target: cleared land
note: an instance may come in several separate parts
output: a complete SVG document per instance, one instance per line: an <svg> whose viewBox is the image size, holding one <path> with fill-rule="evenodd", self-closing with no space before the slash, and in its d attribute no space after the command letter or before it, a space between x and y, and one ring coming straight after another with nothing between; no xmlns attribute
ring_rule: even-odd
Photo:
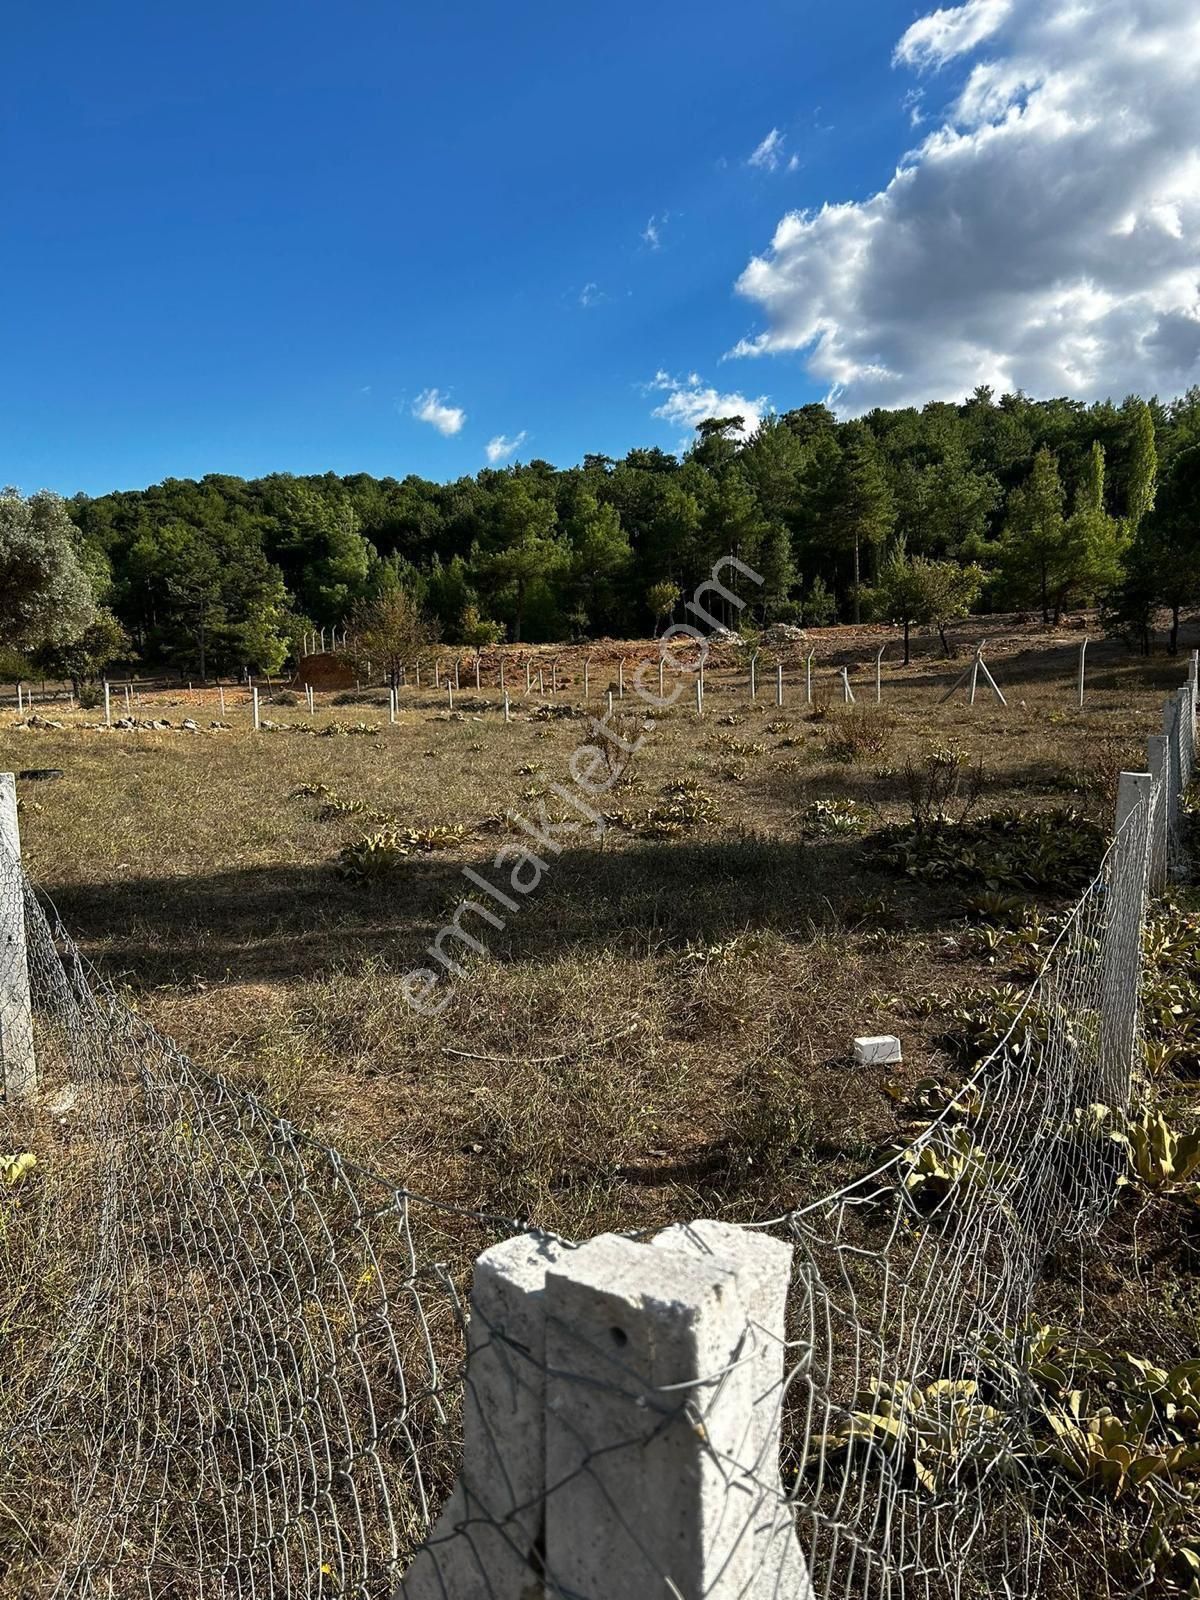
<svg viewBox="0 0 1200 1600"><path fill-rule="evenodd" d="M216 696L164 695L140 714L197 718L203 733L104 731L92 714L47 711L63 728L20 728L14 712L0 718L0 768L62 768L62 780L22 785L26 866L99 969L202 1064L228 1073L300 1122L421 1192L527 1218L572 1236L698 1214L767 1216L837 1187L902 1130L895 1089L954 1067L939 996L964 996L977 985L1029 978L970 934L988 881L906 875L879 855L879 831L910 820L910 777L947 749L983 775L975 812L1073 808L1107 827L1118 769L1144 766L1144 743L1183 672L1180 658L1140 659L1109 643L1090 645L1086 710L1075 707L1076 632L1054 640L1010 627L987 650L1010 705L938 701L965 659L884 666L883 705L876 709L870 630L830 630L787 652L785 706L776 708L773 657L759 658L759 700L750 703L744 665L723 648L709 667L703 719L688 691L653 729L604 808L617 819L598 839L583 828L501 931L475 924L488 943L436 1019L408 1007L398 985L470 887L464 865L504 884L490 863L501 842L525 840L511 814L570 814L553 795L588 724L561 711L579 701L582 652L552 651L572 683L556 696L523 696L524 667L509 670L515 721L505 726L494 689L463 689L452 717L443 692L402 690L399 724L389 727L385 693L320 697L311 723L303 703L264 703L263 716L292 728L253 735L246 691L227 691L229 729L210 731ZM339 875L339 852L388 818L402 828L464 831L415 845L394 871L364 885ZM852 1035L892 1031L902 1035L907 1060L899 1074L847 1066ZM999 890L1051 912L1072 900L1079 877ZM861 705L842 707L834 669L849 660ZM815 707L804 706L803 654L815 647ZM602 712L609 671L593 662L593 711ZM329 813L338 800L367 808Z"/></svg>

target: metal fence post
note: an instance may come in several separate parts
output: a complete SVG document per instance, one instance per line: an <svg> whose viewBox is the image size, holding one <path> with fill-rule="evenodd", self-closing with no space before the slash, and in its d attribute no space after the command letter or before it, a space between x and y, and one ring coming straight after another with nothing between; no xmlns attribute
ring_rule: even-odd
<svg viewBox="0 0 1200 1600"><path fill-rule="evenodd" d="M0 772L0 1080L5 1100L12 1101L33 1094L37 1086L25 921L25 896L21 861L15 774Z"/></svg>

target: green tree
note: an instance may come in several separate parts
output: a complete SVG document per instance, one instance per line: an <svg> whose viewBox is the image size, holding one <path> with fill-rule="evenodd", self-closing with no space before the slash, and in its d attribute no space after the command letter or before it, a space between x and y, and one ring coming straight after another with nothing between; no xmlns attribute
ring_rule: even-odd
<svg viewBox="0 0 1200 1600"><path fill-rule="evenodd" d="M954 561L939 561L920 556L909 557L902 539L892 545L880 569L876 591L882 611L903 625L905 665L910 662L910 629L912 625L937 625L946 652L945 624L950 620L967 614L978 597L983 579L982 569L974 565L964 566Z"/></svg>
<svg viewBox="0 0 1200 1600"><path fill-rule="evenodd" d="M63 644L87 630L95 617L93 589L78 555L78 533L61 498L44 490L25 499L14 487L0 490L0 644L22 651L46 645Z"/></svg>
<svg viewBox="0 0 1200 1600"><path fill-rule="evenodd" d="M556 534L556 514L553 502L533 489L528 472L499 473L488 514L488 532L476 567L496 597L509 603L513 617L512 639L520 643L530 591L537 583L548 584L559 577L568 565L569 552Z"/></svg>
<svg viewBox="0 0 1200 1600"><path fill-rule="evenodd" d="M1200 596L1200 444L1175 456L1159 490L1154 507L1139 530L1133 571L1142 577L1154 600L1171 608L1171 626L1169 648L1173 655L1177 650L1180 613L1183 606L1196 603Z"/></svg>
<svg viewBox="0 0 1200 1600"><path fill-rule="evenodd" d="M113 613L105 607L98 607L91 622L76 638L52 644L45 644L34 655L35 664L45 676L69 680L77 699L84 685L93 684L102 677L107 667L117 660L129 661L133 658L132 641Z"/></svg>
<svg viewBox="0 0 1200 1600"><path fill-rule="evenodd" d="M593 631L606 632L611 630L617 618L618 587L632 564L633 553L616 507L610 503L601 503L591 489L585 486L579 490L565 530L569 551L569 584Z"/></svg>
<svg viewBox="0 0 1200 1600"><path fill-rule="evenodd" d="M1063 489L1056 459L1051 450L1043 446L1037 453L1028 479L1009 494L1006 523L1000 551L1001 577L1009 592L1019 599L1039 598L1044 623L1050 621L1051 594L1058 590L1067 548L1067 536Z"/></svg>
<svg viewBox="0 0 1200 1600"><path fill-rule="evenodd" d="M369 599L359 601L352 611L349 625L350 649L355 661L383 667L392 688L399 685L401 669L410 665L437 642L440 636L436 622L424 614L414 596L406 589L396 586Z"/></svg>
<svg viewBox="0 0 1200 1600"><path fill-rule="evenodd" d="M1129 396L1122 406L1130 437L1126 484L1126 517L1131 535L1135 534L1143 519L1155 504L1157 469L1157 448L1153 416L1147 403L1136 396Z"/></svg>
<svg viewBox="0 0 1200 1600"><path fill-rule="evenodd" d="M852 553L852 616L855 623L860 621L861 552L864 545L876 551L891 532L895 519L894 503L872 436L862 423L848 424L840 458L829 486L824 521L827 532L835 547Z"/></svg>
<svg viewBox="0 0 1200 1600"><path fill-rule="evenodd" d="M649 587L646 593L646 603L654 618L654 636L657 637L662 625L669 621L681 597L682 592L678 586L669 580L660 580Z"/></svg>

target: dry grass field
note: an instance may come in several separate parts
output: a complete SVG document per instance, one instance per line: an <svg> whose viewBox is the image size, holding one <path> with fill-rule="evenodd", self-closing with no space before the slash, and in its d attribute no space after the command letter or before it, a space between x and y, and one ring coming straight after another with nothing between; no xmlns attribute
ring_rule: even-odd
<svg viewBox="0 0 1200 1600"><path fill-rule="evenodd" d="M884 664L882 705L875 707L872 629L814 634L814 706L805 706L802 646L786 658L785 706L776 707L773 657L760 658L758 700L750 702L744 664L720 649L709 664L704 716L697 717L691 688L655 724L606 800L607 827L580 826L502 930L476 924L488 948L439 991L451 999L434 1018L407 1005L400 984L470 887L464 865L504 884L490 863L502 842L529 841L513 814L568 816L551 785L570 785L570 756L585 739L579 653L556 651L569 685L551 696L523 695L523 669L510 671L514 721L505 725L494 686L463 690L451 715L443 691L404 689L397 725L389 726L386 692L318 696L317 709L263 700L271 730L253 734L246 690L228 691L227 728L214 728L216 695L163 694L140 715L197 720L202 732L104 730L92 713L38 709L61 727L23 727L14 710L0 714L0 769L61 769L61 779L20 784L27 869L102 974L204 1066L222 1070L298 1121L417 1191L537 1222L571 1236L701 1214L760 1218L819 1195L856 1174L899 1130L904 1087L955 1066L944 1037L945 1005L982 984L1029 981L975 935L989 891L1049 914L1069 903L1101 846L1076 825L1084 862L1067 881L990 885L987 859L972 879L904 874L880 854L881 831L911 821L912 794L949 751L976 818L1012 806L1018 832L1033 814L1068 807L1107 827L1119 768L1144 766L1144 743L1184 670L1180 658L1138 659L1112 643L1090 645L1086 709L1075 705L1076 634L998 627L987 656L1009 703L940 699L965 660ZM417 833L393 870L363 882L338 871L342 848L393 824ZM906 1053L899 1073L850 1065L854 1034L898 1032ZM847 661L860 704L845 708L835 668ZM601 715L609 670L593 665L591 711ZM616 706L624 726L636 701Z"/></svg>

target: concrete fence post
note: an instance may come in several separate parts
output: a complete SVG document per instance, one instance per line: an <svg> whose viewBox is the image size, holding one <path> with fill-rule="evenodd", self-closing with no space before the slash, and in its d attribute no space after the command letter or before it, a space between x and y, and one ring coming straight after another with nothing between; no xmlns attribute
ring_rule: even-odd
<svg viewBox="0 0 1200 1600"><path fill-rule="evenodd" d="M223 718L226 713L225 695L223 685L219 685L219 704L220 714Z"/></svg>
<svg viewBox="0 0 1200 1600"><path fill-rule="evenodd" d="M474 685L477 692L481 689L481 656L477 650L474 665Z"/></svg>
<svg viewBox="0 0 1200 1600"><path fill-rule="evenodd" d="M1079 652L1077 681L1078 695L1078 709L1082 710L1084 706L1085 694L1085 667L1088 639L1086 634L1081 643Z"/></svg>
<svg viewBox="0 0 1200 1600"><path fill-rule="evenodd" d="M756 668L757 658L757 651L751 655L749 666L749 678L750 698L752 701L756 700L757 694Z"/></svg>
<svg viewBox="0 0 1200 1600"><path fill-rule="evenodd" d="M1153 782L1153 799L1149 853L1149 887L1152 894L1159 894L1165 885L1169 858L1168 843L1168 741L1164 735L1154 735L1147 739L1147 766Z"/></svg>
<svg viewBox="0 0 1200 1600"><path fill-rule="evenodd" d="M806 704L812 706L812 665L815 652L810 650L806 658Z"/></svg>
<svg viewBox="0 0 1200 1600"><path fill-rule="evenodd" d="M261 731L261 724L259 690L257 685L252 685L251 689L252 701L252 725L255 732Z"/></svg>
<svg viewBox="0 0 1200 1600"><path fill-rule="evenodd" d="M1100 1072L1104 1102L1118 1108L1127 1105L1137 1039L1143 933L1146 910L1155 781L1150 773L1120 773L1113 844L1108 863L1102 957Z"/></svg>
<svg viewBox="0 0 1200 1600"><path fill-rule="evenodd" d="M506 724L511 722L511 715L510 698L506 689L503 694L504 719Z"/></svg>
<svg viewBox="0 0 1200 1600"><path fill-rule="evenodd" d="M844 703L849 704L855 703L855 697L851 688L848 675L848 668L844 667L841 670Z"/></svg>
<svg viewBox="0 0 1200 1600"><path fill-rule="evenodd" d="M698 715L703 715L703 679L698 675L695 681L696 701L696 710Z"/></svg>
<svg viewBox="0 0 1200 1600"><path fill-rule="evenodd" d="M704 1596L706 1600L809 1600L813 1592L778 1467L786 1343L784 1314L792 1254L790 1246L760 1232L703 1220L668 1229L649 1244L606 1234L574 1249L546 1236L525 1235L493 1247L478 1259L471 1299L460 1477L444 1512L399 1584L398 1600L524 1600L533 1595L604 1597L609 1600Z"/></svg>
<svg viewBox="0 0 1200 1600"><path fill-rule="evenodd" d="M1163 734L1166 740L1166 826L1169 839L1173 840L1177 836L1179 823L1179 806L1182 784L1179 742L1179 703L1174 697L1166 701L1163 706Z"/></svg>
<svg viewBox="0 0 1200 1600"><path fill-rule="evenodd" d="M590 692L590 663L591 657L585 657L583 665L583 699L585 703L588 701Z"/></svg>
<svg viewBox="0 0 1200 1600"><path fill-rule="evenodd" d="M777 707L782 707L783 703L783 664L777 662L776 679L776 703Z"/></svg>
<svg viewBox="0 0 1200 1600"><path fill-rule="evenodd" d="M618 698L623 699L625 694L624 685L624 661L622 657L618 663Z"/></svg>
<svg viewBox="0 0 1200 1600"><path fill-rule="evenodd" d="M111 694L109 682L106 678L103 683L104 705L104 718L106 726L111 726Z"/></svg>
<svg viewBox="0 0 1200 1600"><path fill-rule="evenodd" d="M1180 759L1180 799L1190 784L1194 769L1194 738L1195 716L1192 686L1190 682L1175 692L1179 709L1178 716Z"/></svg>
<svg viewBox="0 0 1200 1600"><path fill-rule="evenodd" d="M25 900L21 861L15 774L0 772L0 1082L6 1102L33 1095L37 1086L25 920Z"/></svg>

